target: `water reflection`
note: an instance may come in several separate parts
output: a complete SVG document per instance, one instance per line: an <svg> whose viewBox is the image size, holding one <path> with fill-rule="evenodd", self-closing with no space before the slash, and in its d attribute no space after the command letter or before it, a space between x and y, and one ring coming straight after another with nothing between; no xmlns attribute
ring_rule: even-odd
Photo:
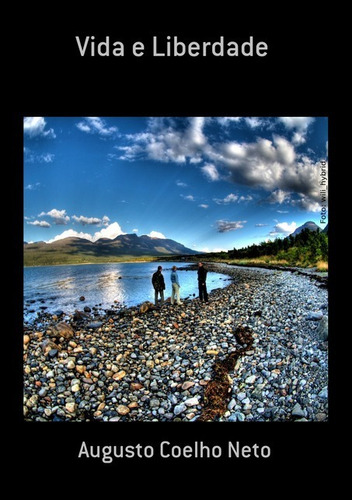
<svg viewBox="0 0 352 500"><path fill-rule="evenodd" d="M101 289L112 287L115 287L118 282L118 280L119 276L117 271L114 271L107 274L103 274L99 276L98 277L96 284L97 287Z"/></svg>
<svg viewBox="0 0 352 500"><path fill-rule="evenodd" d="M156 269L155 262L144 263L104 264L31 268L24 268L24 300L27 307L27 313L25 307L25 319L29 309L36 312L45 300L46 312L54 312L60 309L69 314L86 306L91 307L98 306L105 309L117 304L128 307L140 304L146 300L154 301L154 293L151 278ZM198 295L197 272L192 270L187 271L183 269L178 271L181 287L181 300ZM225 276L217 273L209 272L207 282L209 291L226 285ZM167 299L171 294L171 287L170 274L173 263L165 263L163 272L166 286L165 295ZM84 301L79 300L83 295Z"/></svg>
<svg viewBox="0 0 352 500"><path fill-rule="evenodd" d="M124 303L127 299L127 295L125 287L125 283L122 279L120 272L116 271L111 271L111 272L103 274L99 276L94 287L95 290L99 290L102 302L111 304L114 303Z"/></svg>
<svg viewBox="0 0 352 500"><path fill-rule="evenodd" d="M68 277L68 278L57 281L52 283L49 283L45 286L53 286L58 288L59 289L70 289L74 288L74 278L72 277Z"/></svg>

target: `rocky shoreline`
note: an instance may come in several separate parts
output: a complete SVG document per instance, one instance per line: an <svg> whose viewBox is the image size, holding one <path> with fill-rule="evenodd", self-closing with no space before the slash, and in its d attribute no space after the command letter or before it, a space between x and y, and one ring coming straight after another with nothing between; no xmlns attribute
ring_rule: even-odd
<svg viewBox="0 0 352 500"><path fill-rule="evenodd" d="M328 291L312 278L287 271L239 268L209 263L210 269L232 276L228 286L211 292L208 303L201 303L197 298L184 300L181 306L172 306L169 301L159 309L148 303L128 309L120 309L114 304L107 312L78 311L72 315L42 313L34 323L24 326L24 419L30 421L198 421L207 405L206 388L216 381L216 365L243 349L233 365L229 365L226 375L226 402L221 413L214 413L212 420L227 421L327 421L328 414ZM237 334L239 327L250 333L251 343L242 345Z"/></svg>

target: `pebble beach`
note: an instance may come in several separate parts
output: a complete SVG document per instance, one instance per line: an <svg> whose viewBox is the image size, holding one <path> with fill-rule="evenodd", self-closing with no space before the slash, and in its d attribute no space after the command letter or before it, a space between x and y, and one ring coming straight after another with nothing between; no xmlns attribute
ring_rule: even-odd
<svg viewBox="0 0 352 500"><path fill-rule="evenodd" d="M215 382L214 366L234 353L242 351L226 374L226 394L222 394L223 409L211 419L225 422L260 421L328 421L328 289L313 277L287 271L209 264L208 268L227 275L228 286L210 292L208 303L201 303L197 297L184 298L181 305L172 305L168 299L161 308L147 302L131 308L121 308L115 303L106 312L95 308L84 310L84 296L81 309L70 315L41 313L33 323L24 325L23 350L24 372L24 419L28 421L84 421L123 422L130 421L195 422L201 420L209 401L206 396L206 387ZM251 340L249 345L240 343L237 333L239 329L246 330Z"/></svg>

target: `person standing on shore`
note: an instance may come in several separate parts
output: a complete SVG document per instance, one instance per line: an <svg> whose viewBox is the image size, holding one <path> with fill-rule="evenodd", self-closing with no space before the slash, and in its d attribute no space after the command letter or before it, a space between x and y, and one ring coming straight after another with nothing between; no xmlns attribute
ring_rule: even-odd
<svg viewBox="0 0 352 500"><path fill-rule="evenodd" d="M161 305L163 305L164 301L164 295L165 285L164 278L161 271L162 271L162 266L158 266L158 267L157 271L153 274L152 278L152 282L155 292L155 305L159 304L158 303L158 296L160 293L160 297Z"/></svg>
<svg viewBox="0 0 352 500"><path fill-rule="evenodd" d="M177 271L177 267L173 265L171 273L172 293L171 298L171 304L173 305L176 298L176 303L181 306L180 295L180 287L178 275L176 271Z"/></svg>
<svg viewBox="0 0 352 500"><path fill-rule="evenodd" d="M199 294L199 298L201 302L203 301L208 302L208 295L206 285L207 271L202 262L198 262L198 282Z"/></svg>

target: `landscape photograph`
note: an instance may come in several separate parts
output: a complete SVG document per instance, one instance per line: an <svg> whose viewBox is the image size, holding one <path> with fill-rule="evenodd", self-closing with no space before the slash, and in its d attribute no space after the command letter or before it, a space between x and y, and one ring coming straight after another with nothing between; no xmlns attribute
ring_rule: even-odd
<svg viewBox="0 0 352 500"><path fill-rule="evenodd" d="M189 116L31 116L23 118L23 419L36 422L189 422L235 422L328 422L328 279L329 275L328 226L328 118L324 116Z"/></svg>

